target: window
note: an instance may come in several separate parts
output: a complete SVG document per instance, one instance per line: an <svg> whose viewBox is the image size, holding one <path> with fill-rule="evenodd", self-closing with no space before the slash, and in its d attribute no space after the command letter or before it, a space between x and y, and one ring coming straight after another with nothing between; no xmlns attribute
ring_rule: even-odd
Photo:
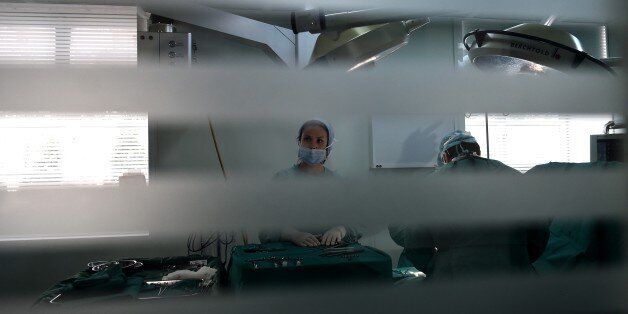
<svg viewBox="0 0 628 314"><path fill-rule="evenodd" d="M604 134L604 125L615 117L611 114L588 115L554 114L488 114L489 158L498 160L520 171L525 172L536 165L551 162L590 162L590 135ZM473 134L480 144L483 156L487 157L486 119L484 114L470 114L465 118L465 129Z"/></svg>
<svg viewBox="0 0 628 314"><path fill-rule="evenodd" d="M0 24L0 40L3 44L0 47L0 63L24 63L39 64L54 63L55 59L55 31L54 27L46 26L22 26L4 25Z"/></svg>
<svg viewBox="0 0 628 314"><path fill-rule="evenodd" d="M108 64L135 65L137 61L137 7L83 5L64 5L0 3L0 64Z"/></svg>
<svg viewBox="0 0 628 314"><path fill-rule="evenodd" d="M146 114L109 113L103 114L24 114L0 113L0 142L2 146L0 157L0 184L11 190L29 186L92 185L115 185L122 174L129 173L142 173L148 181L148 119Z"/></svg>

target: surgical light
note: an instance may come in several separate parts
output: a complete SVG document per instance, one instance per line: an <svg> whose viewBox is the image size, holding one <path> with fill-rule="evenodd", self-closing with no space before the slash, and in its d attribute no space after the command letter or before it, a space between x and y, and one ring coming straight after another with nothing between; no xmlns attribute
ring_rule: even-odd
<svg viewBox="0 0 628 314"><path fill-rule="evenodd" d="M410 33L430 22L428 18L417 19L351 28L338 32L327 32L323 33L318 37L310 62L310 66L325 65L332 65L347 69L348 72L353 71L376 62L393 53L404 46L408 43Z"/></svg>
<svg viewBox="0 0 628 314"><path fill-rule="evenodd" d="M567 73L591 71L589 72L615 73L606 63L591 56L584 51L580 42L576 37L569 33L547 25L525 23L503 30L475 30L465 35L463 39L463 43L468 52L469 58L473 64L481 70L490 71L497 71L512 74L528 73L539 74L555 71ZM467 40L471 37L475 38L475 42L469 44Z"/></svg>
<svg viewBox="0 0 628 314"><path fill-rule="evenodd" d="M370 9L328 13L316 9L299 12L293 12L291 16L292 29L294 33L309 32L313 34L320 33L318 37L308 66L332 65L350 72L369 65L391 54L408 43L409 34L430 22L429 18L420 18L408 13L393 12L383 9Z"/></svg>

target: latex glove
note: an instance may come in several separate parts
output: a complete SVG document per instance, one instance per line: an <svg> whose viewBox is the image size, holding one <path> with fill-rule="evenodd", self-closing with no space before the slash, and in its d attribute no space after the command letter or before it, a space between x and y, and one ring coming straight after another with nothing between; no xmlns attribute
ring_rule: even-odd
<svg viewBox="0 0 628 314"><path fill-rule="evenodd" d="M194 279L201 280L204 282L209 283L213 278L217 271L217 270L207 266L204 266L195 272L190 270L178 270L168 274L162 277L162 280L177 280Z"/></svg>
<svg viewBox="0 0 628 314"><path fill-rule="evenodd" d="M172 272L162 277L162 280L177 280L194 279L198 279L196 278L196 274L194 271L188 270L178 270L173 272Z"/></svg>
<svg viewBox="0 0 628 314"><path fill-rule="evenodd" d="M312 234L298 231L293 233L290 237L291 242L295 244L296 245L304 247L306 246L310 247L313 246L317 246L321 245L320 241Z"/></svg>
<svg viewBox="0 0 628 314"><path fill-rule="evenodd" d="M338 243L343 239L347 232L345 228L342 226L337 226L326 231L323 235L321 239L321 244L329 246L334 245Z"/></svg>

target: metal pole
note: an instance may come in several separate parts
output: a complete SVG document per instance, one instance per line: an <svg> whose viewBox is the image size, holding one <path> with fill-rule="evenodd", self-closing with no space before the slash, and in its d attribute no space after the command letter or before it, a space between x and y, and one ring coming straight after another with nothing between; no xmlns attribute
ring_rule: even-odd
<svg viewBox="0 0 628 314"><path fill-rule="evenodd" d="M208 123L212 140L215 146L219 163L223 174L224 179L227 180L226 172L224 166L220 152L217 142L212 124L210 119L208 116Z"/></svg>
<svg viewBox="0 0 628 314"><path fill-rule="evenodd" d="M485 125L486 141L487 159L490 159L490 155L489 132L489 128L488 113L485 113Z"/></svg>

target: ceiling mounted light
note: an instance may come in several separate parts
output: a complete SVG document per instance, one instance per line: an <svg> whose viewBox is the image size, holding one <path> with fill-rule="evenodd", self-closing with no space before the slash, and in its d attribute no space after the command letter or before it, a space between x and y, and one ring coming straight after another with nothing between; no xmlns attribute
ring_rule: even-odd
<svg viewBox="0 0 628 314"><path fill-rule="evenodd" d="M408 43L409 34L415 30L429 23L429 18L418 18L412 14L389 11L385 9L370 9L327 13L317 9L291 13L291 20L293 33L309 32L313 34L321 33L317 39L308 67L324 65L330 65L351 71L370 65L394 52Z"/></svg>
<svg viewBox="0 0 628 314"><path fill-rule="evenodd" d="M321 34L316 41L315 47L310 60L310 66L331 65L347 69L347 71L352 71L374 63L391 54L408 43L409 34L430 22L428 18L422 18L405 21L401 21L375 25L356 27L337 32L326 32Z"/></svg>
<svg viewBox="0 0 628 314"><path fill-rule="evenodd" d="M557 71L568 73L575 71L584 72L588 71L593 72L615 73L608 65L584 52L581 43L576 37L569 33L547 25L535 24L521 24L504 30L475 30L465 35L463 39L463 43L468 52L470 60L477 67L482 70L505 72L510 74L527 73L537 74ZM466 40L472 36L476 39L470 46Z"/></svg>

